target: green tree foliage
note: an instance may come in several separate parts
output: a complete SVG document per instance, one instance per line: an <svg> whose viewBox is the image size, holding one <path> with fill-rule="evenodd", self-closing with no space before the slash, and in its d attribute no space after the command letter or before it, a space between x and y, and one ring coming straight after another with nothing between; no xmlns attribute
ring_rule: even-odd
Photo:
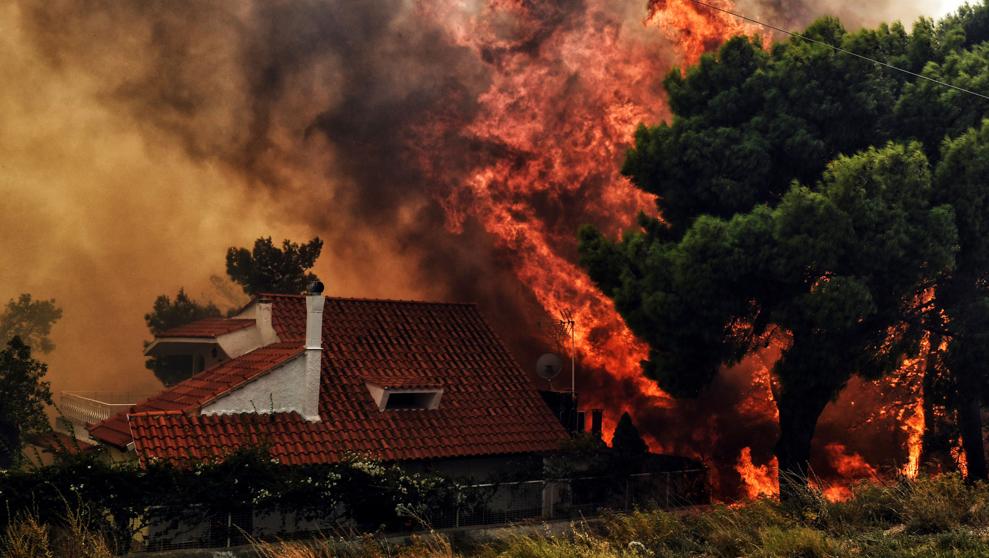
<svg viewBox="0 0 989 558"><path fill-rule="evenodd" d="M24 437L28 435L47 431L49 427L44 407L53 403L49 383L43 379L47 371L47 365L32 358L31 348L15 336L0 353L0 435L0 469L8 469L19 464Z"/></svg>
<svg viewBox="0 0 989 558"><path fill-rule="evenodd" d="M322 248L322 241L317 237L303 244L298 244L285 239L280 248L273 244L271 237L256 239L253 249L229 247L226 257L227 273L233 281L241 285L246 293L252 296L262 293L282 293L297 294L303 292L310 282L317 279L316 275L307 271L314 266Z"/></svg>
<svg viewBox="0 0 989 558"><path fill-rule="evenodd" d="M283 465L264 446L235 451L221 459L176 465L152 459L142 465L132 462L113 462L93 452L62 455L54 464L23 471L11 471L0 474L0 531L28 514L35 514L39 521L52 525L64 524L65 513L82 510L86 528L107 537L116 555L127 554L134 536L141 532L150 550L172 541L148 534L148 525L172 526L172 535L179 525L208 525L212 519L249 510L259 515L291 511L300 521L320 521L350 525L364 531L408 529L409 513L422 517L433 511L455 510L459 506L462 513L471 513L478 504L457 498L457 484L452 480L432 474L409 472L396 465L386 465L356 456L335 464ZM221 546L228 537L243 541L244 534L236 524L217 528ZM204 544L218 541L206 538Z"/></svg>
<svg viewBox="0 0 989 558"><path fill-rule="evenodd" d="M180 288L173 301L168 295L161 295L156 298L152 311L144 316L145 321L152 336L157 336L169 329L190 323L205 318L222 316L220 310L211 302L201 303L188 296L184 289ZM166 386L171 386L191 376L193 367L184 354L171 357L148 357L144 365ZM151 344L146 341L145 347Z"/></svg>
<svg viewBox="0 0 989 558"><path fill-rule="evenodd" d="M952 373L953 383L948 386L949 392L946 396L950 405L957 409L959 430L962 434L970 477L985 479L987 474L983 443L980 406L985 399L989 377L985 368L989 358L989 239L989 121L984 121L978 129L972 129L943 144L942 157L935 176L936 198L955 207L960 249L956 271L937 285L935 298L942 311L931 316L936 346L943 338L949 341L948 348L939 363Z"/></svg>
<svg viewBox="0 0 989 558"><path fill-rule="evenodd" d="M784 332L790 340L774 370L781 386L778 396L781 434L776 450L782 472L807 474L810 443L820 413L855 373L876 377L896 367L902 354L915 351L923 332L914 319L922 290L952 266L956 239L951 206L932 206L931 172L919 144L891 144L880 150L872 148L854 157L841 157L828 166L822 180L812 187L795 183L776 205L763 204L727 219L706 215L698 217L679 240L669 241L649 232L628 234L620 244L614 244L589 227L581 230L582 257L594 280L610 295L633 331L651 345L649 360L643 363L646 374L675 396L695 396L710 382L722 364L736 362L776 333Z"/></svg>
<svg viewBox="0 0 989 558"><path fill-rule="evenodd" d="M56 306L54 299L48 300L33 300L31 294L23 293L16 299L11 299L0 313L0 343L7 344L14 336L19 337L22 342L38 352L48 354L55 348L49 337L52 327L62 316L62 310Z"/></svg>
<svg viewBox="0 0 989 558"><path fill-rule="evenodd" d="M161 295L156 298L152 311L144 316L145 321L151 334L156 336L169 329L183 325L205 318L222 316L220 310L211 302L201 303L191 298L181 287L173 300L167 295Z"/></svg>
<svg viewBox="0 0 989 558"><path fill-rule="evenodd" d="M854 372L873 378L892 369L926 331L950 344L949 355L929 361L946 365L950 382L924 382L927 386L949 385L954 394L947 398L956 406L975 476L984 476L979 419L971 386L986 375L980 340L989 334L982 324L983 290L989 276L977 238L986 230L980 150L989 138L968 130L982 126L989 104L978 97L835 51L826 45L793 39L763 50L761 41L736 37L686 71L673 70L665 82L674 116L671 122L639 129L622 171L637 187L656 195L662 220L640 217L641 228L616 245L590 230L582 230L582 262L605 293L611 295L631 328L652 346L644 371L675 395L694 396L712 380L721 364L735 362L776 331L788 337L788 346L774 371L782 387L780 406L783 434L777 449L783 468L801 468L819 411ZM804 32L810 38L989 95L989 3L963 8L939 23L921 18L909 34L900 23L849 33L831 17L819 20ZM936 294L933 304L917 304L932 286ZM941 149L945 137L960 137ZM936 318L943 315L951 322L948 328ZM957 214L957 241L952 237ZM952 261L956 242L958 263Z"/></svg>

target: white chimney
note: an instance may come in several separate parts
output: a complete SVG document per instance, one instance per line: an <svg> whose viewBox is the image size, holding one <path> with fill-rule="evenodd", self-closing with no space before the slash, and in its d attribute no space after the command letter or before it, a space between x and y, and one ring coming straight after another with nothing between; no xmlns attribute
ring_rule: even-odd
<svg viewBox="0 0 989 558"><path fill-rule="evenodd" d="M260 346L266 346L280 341L274 329L272 319L272 312L273 306L271 300L259 299L256 304L255 313L255 318L260 341Z"/></svg>
<svg viewBox="0 0 989 558"><path fill-rule="evenodd" d="M315 281L309 285L306 295L306 307L307 311L306 324L305 359L305 370L302 403L302 414L307 421L319 421L319 399L321 372L323 310L325 303L323 294L324 286L320 281Z"/></svg>

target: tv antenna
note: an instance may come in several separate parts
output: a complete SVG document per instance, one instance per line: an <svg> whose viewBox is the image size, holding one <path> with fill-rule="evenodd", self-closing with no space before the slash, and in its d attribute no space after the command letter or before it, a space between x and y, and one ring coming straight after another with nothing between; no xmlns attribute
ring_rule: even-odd
<svg viewBox="0 0 989 558"><path fill-rule="evenodd" d="M575 331L576 327L576 321L572 311L568 309L560 312L559 318L546 323L536 322L540 328L549 334L559 353L569 351L571 363L571 387L570 391L572 399L576 399L575 384L576 356L577 356ZM546 379L550 379L543 375L545 371L541 368L546 364L551 356L559 361L559 357L554 354L546 353L537 362L537 374ZM559 366L562 371L562 361ZM546 358L546 363L542 360Z"/></svg>
<svg viewBox="0 0 989 558"><path fill-rule="evenodd" d="M536 368L537 375L543 379L549 381L550 391L552 391L552 381L562 370L563 364L560 358L555 353L547 353L540 356L537 361Z"/></svg>
<svg viewBox="0 0 989 558"><path fill-rule="evenodd" d="M564 309L561 313L561 317L559 324L564 333L569 334L571 345L570 349L571 355L571 395L572 399L576 400L575 383L576 355L576 347L575 332L576 322L570 309Z"/></svg>

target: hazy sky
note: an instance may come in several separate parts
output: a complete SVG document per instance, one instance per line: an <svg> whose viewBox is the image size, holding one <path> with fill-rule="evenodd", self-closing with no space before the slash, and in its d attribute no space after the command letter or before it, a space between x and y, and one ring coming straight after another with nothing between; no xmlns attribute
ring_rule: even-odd
<svg viewBox="0 0 989 558"><path fill-rule="evenodd" d="M930 15L940 16L952 11L962 5L966 3L965 0L942 0L939 2L937 2L937 9L935 13Z"/></svg>

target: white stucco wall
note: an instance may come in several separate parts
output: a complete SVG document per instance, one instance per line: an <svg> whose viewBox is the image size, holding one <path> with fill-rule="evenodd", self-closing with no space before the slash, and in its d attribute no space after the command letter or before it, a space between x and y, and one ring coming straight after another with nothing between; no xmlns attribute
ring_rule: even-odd
<svg viewBox="0 0 989 558"><path fill-rule="evenodd" d="M227 356L232 359L242 355L255 349L267 344L263 342L262 336L257 326L252 326L246 328L222 335L217 337L216 340L220 347Z"/></svg>
<svg viewBox="0 0 989 558"><path fill-rule="evenodd" d="M202 407L201 414L208 415L215 414L252 412L262 413L295 411L305 416L307 412L306 397L311 397L305 381L306 367L304 354L300 355L268 373L238 389L233 391Z"/></svg>

